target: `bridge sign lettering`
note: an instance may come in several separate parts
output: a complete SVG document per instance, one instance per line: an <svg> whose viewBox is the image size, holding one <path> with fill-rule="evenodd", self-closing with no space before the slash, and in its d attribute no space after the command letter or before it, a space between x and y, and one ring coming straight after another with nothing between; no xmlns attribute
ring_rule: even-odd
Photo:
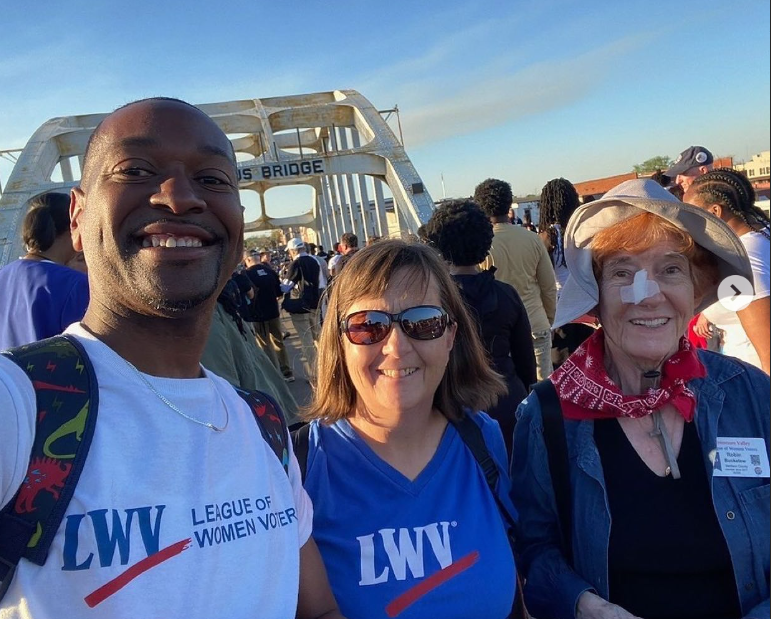
<svg viewBox="0 0 771 619"><path fill-rule="evenodd" d="M297 177L325 173L323 159L314 159L288 163L275 163L256 166L249 168L238 169L238 177L239 181L263 180L272 179Z"/></svg>

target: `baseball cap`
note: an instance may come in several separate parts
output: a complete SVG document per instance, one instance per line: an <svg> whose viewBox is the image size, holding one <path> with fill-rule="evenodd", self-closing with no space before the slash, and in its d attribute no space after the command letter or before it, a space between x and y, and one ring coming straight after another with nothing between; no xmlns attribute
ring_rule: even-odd
<svg viewBox="0 0 771 619"><path fill-rule="evenodd" d="M694 167L709 165L713 163L714 159L712 153L702 146L691 146L680 154L671 167L663 173L668 177L674 179L679 174L681 174Z"/></svg>
<svg viewBox="0 0 771 619"><path fill-rule="evenodd" d="M304 243L302 239L298 237L290 239L286 246L287 251L293 250L294 251L298 250L304 247Z"/></svg>

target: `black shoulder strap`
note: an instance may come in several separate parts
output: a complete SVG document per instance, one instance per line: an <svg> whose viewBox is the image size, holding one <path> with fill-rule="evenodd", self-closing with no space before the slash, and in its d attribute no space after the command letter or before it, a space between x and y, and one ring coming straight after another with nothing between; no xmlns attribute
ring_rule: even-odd
<svg viewBox="0 0 771 619"><path fill-rule="evenodd" d="M554 385L548 378L536 384L533 388L540 402L544 430L543 432L553 490L558 514L564 555L568 562L572 564L572 536L571 531L572 515L567 443L561 406Z"/></svg>
<svg viewBox="0 0 771 619"><path fill-rule="evenodd" d="M263 437L278 459L288 476L289 473L289 454L288 449L289 431L283 413L278 405L270 396L263 392L255 390L244 390L234 385L236 392L246 402L253 414Z"/></svg>
<svg viewBox="0 0 771 619"><path fill-rule="evenodd" d="M98 404L98 386L93 368L84 350L74 337L63 335L40 341L1 353L17 364L28 376L35 391L37 412L35 434L27 473L18 492L0 513L0 600L8 587L16 566L22 557L38 565L44 565L51 544L66 511L84 466L95 428Z"/></svg>
<svg viewBox="0 0 771 619"><path fill-rule="evenodd" d="M451 422L483 472L488 485L500 512L507 526L507 534L512 550L515 555L515 521L512 515L499 497L497 489L499 477L498 469L488 449L481 429L467 413L461 420ZM517 619L529 617L525 607L522 592L522 584L518 573L515 597L509 619Z"/></svg>
<svg viewBox="0 0 771 619"><path fill-rule="evenodd" d="M513 516L501 501L497 489L499 474L497 466L488 449L481 429L467 413L461 419L451 422L480 467L501 513L512 532L515 525Z"/></svg>
<svg viewBox="0 0 771 619"><path fill-rule="evenodd" d="M300 427L291 433L293 443L294 453L298 461L299 466L303 483L304 484L306 476L307 464L309 449L309 444L310 424L305 424Z"/></svg>

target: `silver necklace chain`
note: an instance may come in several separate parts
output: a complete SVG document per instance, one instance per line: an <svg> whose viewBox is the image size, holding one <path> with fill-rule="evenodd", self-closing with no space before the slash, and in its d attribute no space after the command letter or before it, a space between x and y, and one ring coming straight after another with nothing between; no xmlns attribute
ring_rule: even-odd
<svg viewBox="0 0 771 619"><path fill-rule="evenodd" d="M221 432L225 430L229 423L229 415L227 405L223 402L226 416L225 425L218 427L211 423L202 421L191 416L185 413L155 388L135 366L127 360L122 357L121 358L134 372L143 383L153 392L155 396L174 412L186 419L198 425L204 426L215 432ZM216 392L216 386L212 385L211 386Z"/></svg>

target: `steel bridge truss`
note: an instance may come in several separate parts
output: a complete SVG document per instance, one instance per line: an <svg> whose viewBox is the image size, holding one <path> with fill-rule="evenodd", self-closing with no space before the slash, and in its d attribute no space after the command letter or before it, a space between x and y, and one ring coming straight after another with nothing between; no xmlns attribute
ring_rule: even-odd
<svg viewBox="0 0 771 619"><path fill-rule="evenodd" d="M433 202L402 146L385 120L367 99L354 90L337 90L328 92L261 99L251 99L199 105L230 138L238 157L239 189L258 193L260 214L257 219L246 223L246 232L277 229L297 231L301 227L314 230L316 241L329 248L345 232L354 232L361 240L389 235L389 228L412 233L431 216ZM82 169L82 159L89 136L106 113L52 118L38 129L21 152L0 198L0 266L24 254L21 238L21 228L30 200L47 191L67 191L78 183L73 168ZM312 189L312 202L308 211L298 216L278 218L268 216L265 194L274 187L304 184ZM393 215L384 193L384 182L392 195ZM51 179L58 166L63 181L56 182Z"/></svg>

